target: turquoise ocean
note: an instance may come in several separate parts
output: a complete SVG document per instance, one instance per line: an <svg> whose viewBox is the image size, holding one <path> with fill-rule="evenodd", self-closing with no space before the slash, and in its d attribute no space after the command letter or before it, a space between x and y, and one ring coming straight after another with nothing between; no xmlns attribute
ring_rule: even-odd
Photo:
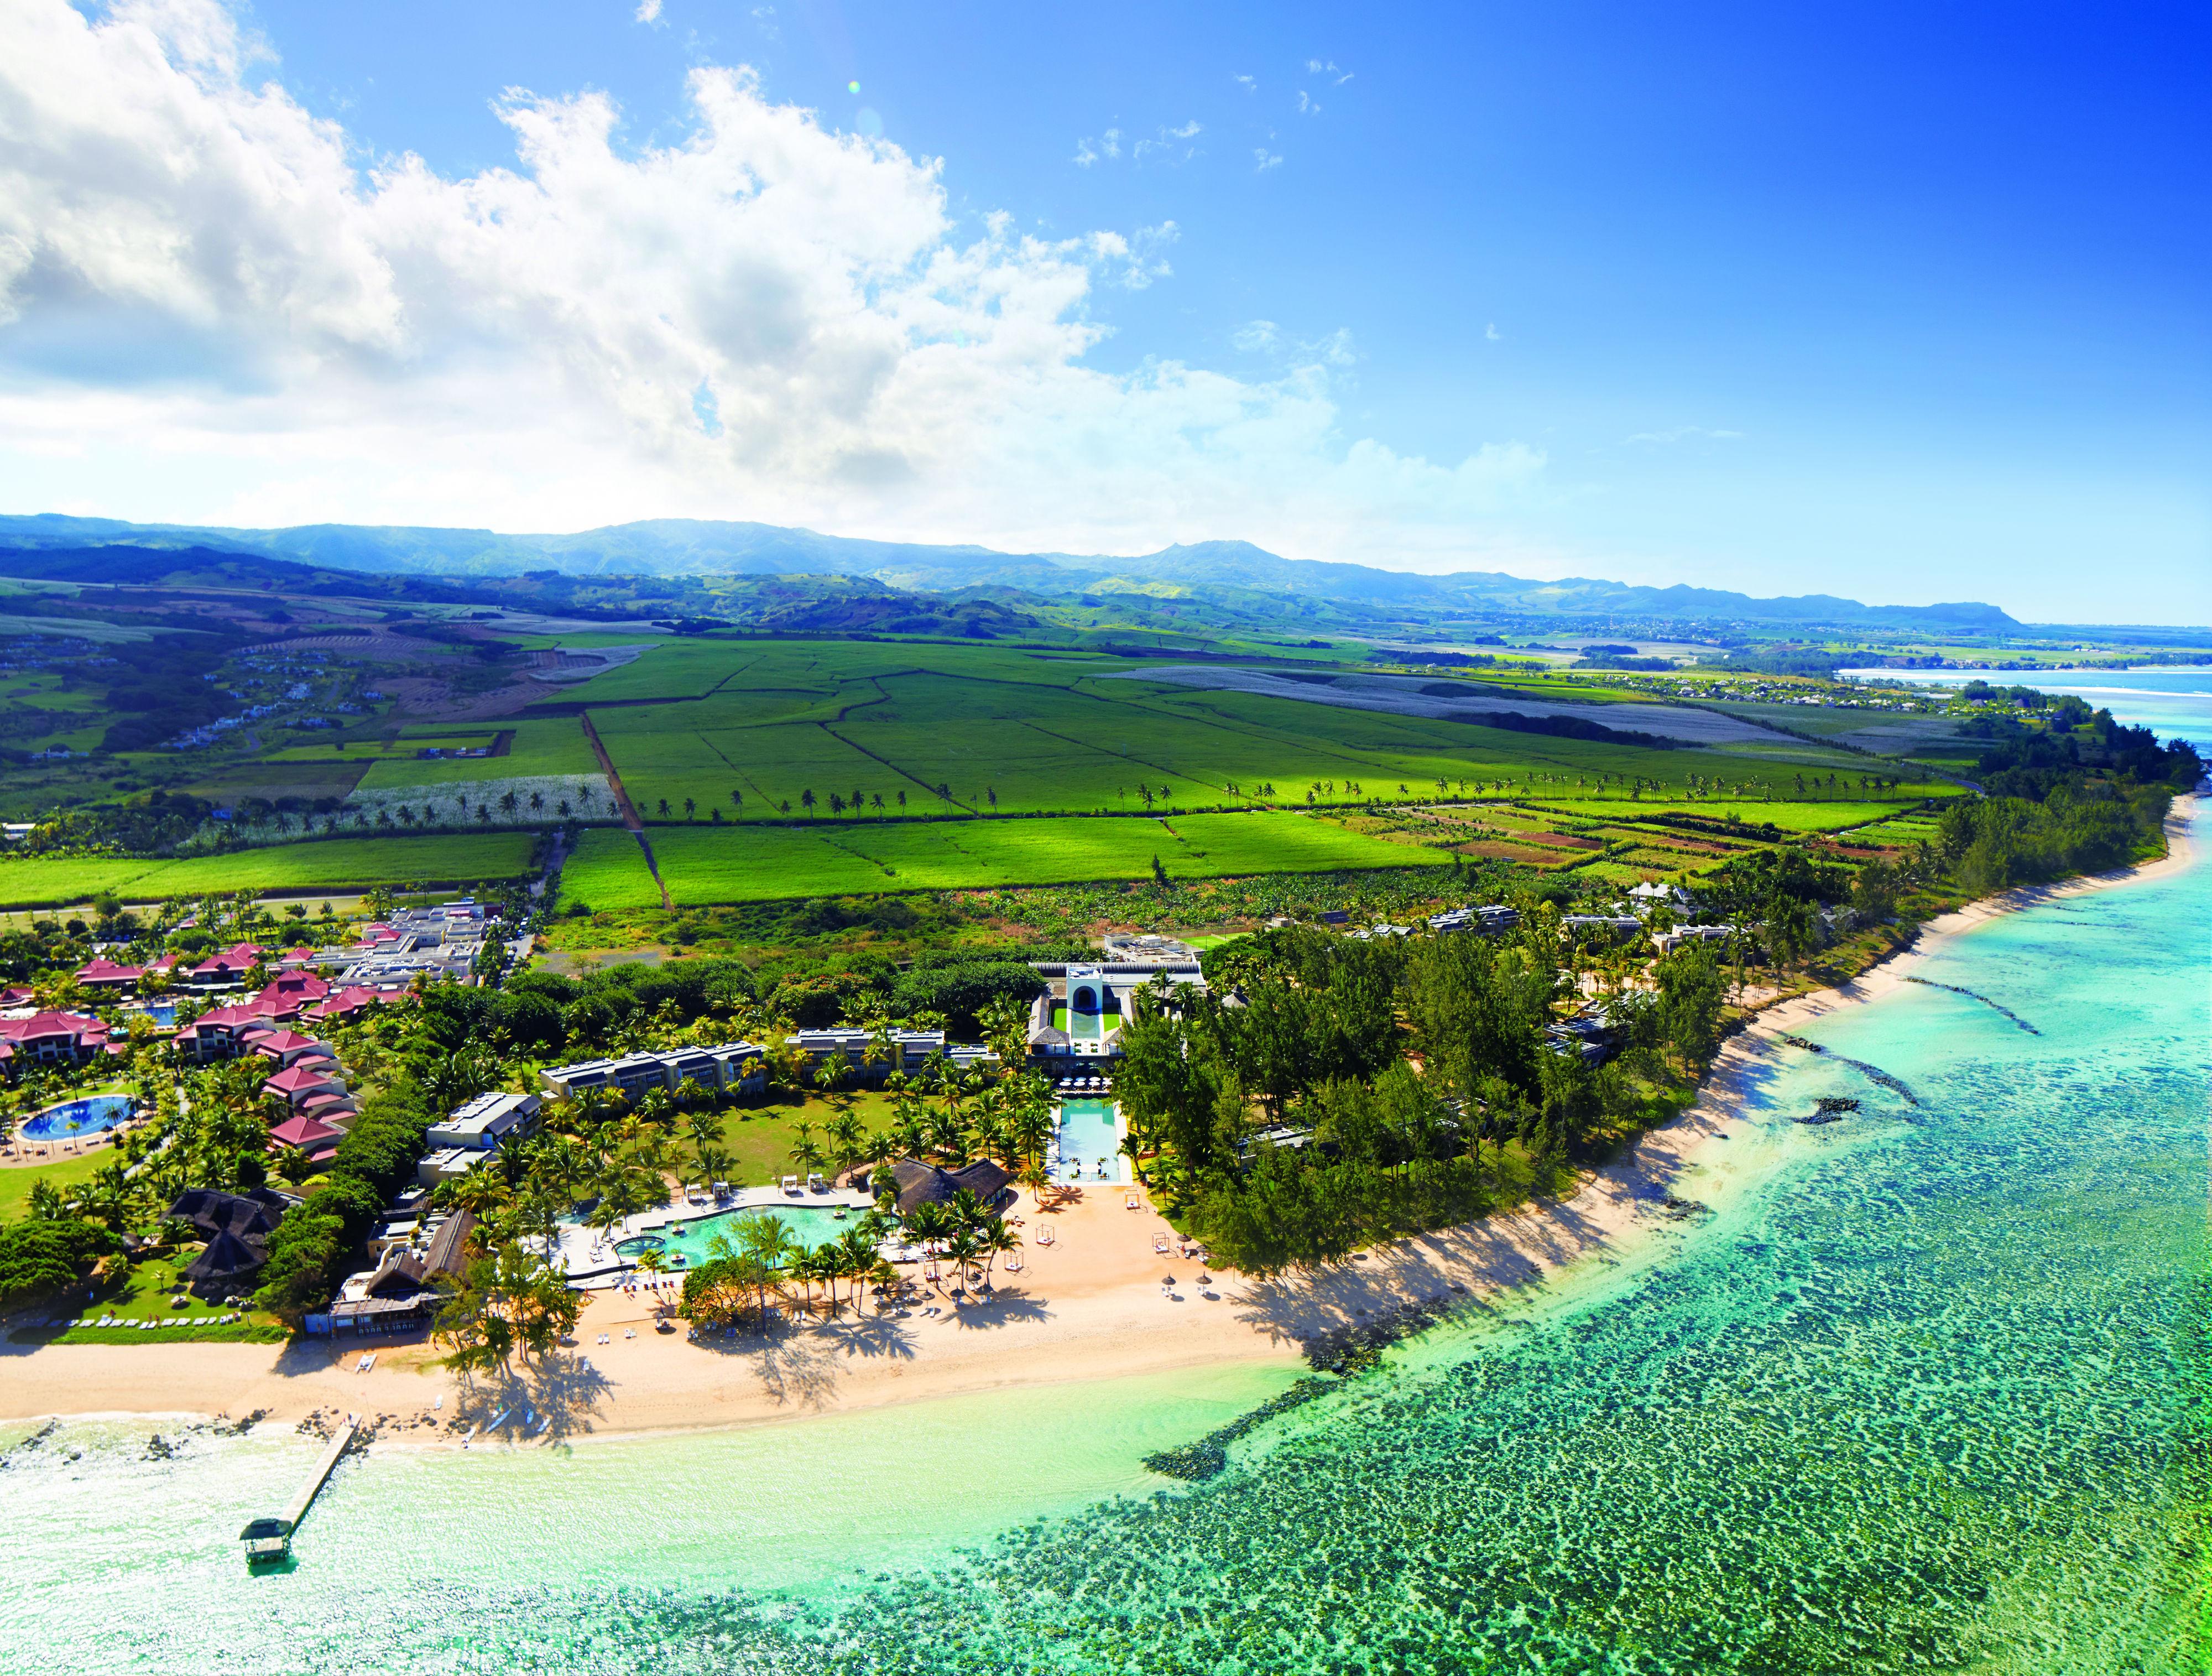
<svg viewBox="0 0 2212 1676"><path fill-rule="evenodd" d="M244 1518L282 1502L316 1446L291 1434L222 1436L141 1421L73 1420L27 1447L23 1425L0 1435L0 1638L10 1669L56 1673L647 1672L1838 1672L2147 1673L2192 1668L2202 1611L2212 867L2204 862L2040 904L1945 942L1905 969L1931 981L1822 1018L1773 1061L1753 1111L1676 1189L1704 1207L1607 1259L1423 1333L1370 1374L1249 1434L1220 1477L1193 1487L1148 1474L1143 1455L1196 1437L1284 1390L1292 1374L1253 1366L1006 1393L732 1432L460 1453L380 1447L342 1466L301 1533L289 1572L249 1578L234 1539ZM2123 716L2212 743L2212 677L2197 691L2099 697ZM1841 1123L1797 1124L1826 1094L1861 1100Z"/></svg>

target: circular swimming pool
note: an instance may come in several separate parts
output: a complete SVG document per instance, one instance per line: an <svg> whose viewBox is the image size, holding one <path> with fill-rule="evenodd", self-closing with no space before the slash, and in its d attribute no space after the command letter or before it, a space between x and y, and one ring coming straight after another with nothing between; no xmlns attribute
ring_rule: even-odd
<svg viewBox="0 0 2212 1676"><path fill-rule="evenodd" d="M23 1122L19 1132L22 1138L33 1141L49 1141L87 1137L114 1129L127 1121L132 1111L131 1099L124 1095L100 1095L73 1100L47 1108Z"/></svg>

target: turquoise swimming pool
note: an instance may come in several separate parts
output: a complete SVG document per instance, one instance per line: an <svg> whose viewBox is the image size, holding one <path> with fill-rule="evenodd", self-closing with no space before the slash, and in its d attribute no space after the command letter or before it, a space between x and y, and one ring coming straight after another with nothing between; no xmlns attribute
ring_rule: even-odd
<svg viewBox="0 0 2212 1676"><path fill-rule="evenodd" d="M37 1142L84 1137L116 1128L130 1118L133 1102L125 1095L100 1095L70 1101L45 1109L23 1123L18 1131L21 1137Z"/></svg>
<svg viewBox="0 0 2212 1676"><path fill-rule="evenodd" d="M617 1253L632 1259L652 1248L665 1252L672 1266L685 1266L689 1261L703 1260L710 1255L712 1240L725 1235L735 1245L740 1225L748 1219L767 1216L782 1222L792 1241L811 1249L842 1237L866 1211L850 1208L795 1204L773 1204L729 1210L678 1222L617 1242Z"/></svg>
<svg viewBox="0 0 2212 1676"><path fill-rule="evenodd" d="M1056 1155L1052 1173L1055 1179L1079 1179L1123 1182L1129 1180L1129 1160L1118 1151L1122 1136L1115 1103L1111 1100L1077 1099L1063 1100L1060 1105Z"/></svg>

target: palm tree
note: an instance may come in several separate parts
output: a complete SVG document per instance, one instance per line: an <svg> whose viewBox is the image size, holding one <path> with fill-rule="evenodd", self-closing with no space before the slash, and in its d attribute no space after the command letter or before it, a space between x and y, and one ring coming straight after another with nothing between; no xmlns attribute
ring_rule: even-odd
<svg viewBox="0 0 2212 1676"><path fill-rule="evenodd" d="M955 1263L963 1291L967 1287L969 1278L969 1267L981 1249L981 1242L977 1233L970 1228L962 1228L945 1241L945 1252Z"/></svg>
<svg viewBox="0 0 2212 1676"><path fill-rule="evenodd" d="M859 1284L872 1273L880 1260L877 1237L866 1226L848 1229L840 1238L836 1246L842 1276L854 1281L855 1302L857 1306Z"/></svg>
<svg viewBox="0 0 2212 1676"><path fill-rule="evenodd" d="M909 1236L920 1241L927 1253L934 1254L935 1245L954 1232L956 1225L950 1209L944 1204L932 1200L922 1203L905 1218L905 1227Z"/></svg>
<svg viewBox="0 0 2212 1676"><path fill-rule="evenodd" d="M788 1154L789 1159L805 1173L810 1173L818 1171L824 1161L822 1151L813 1137L813 1124L803 1121L797 1125L797 1141Z"/></svg>
<svg viewBox="0 0 2212 1676"><path fill-rule="evenodd" d="M838 1112L825 1125L833 1165L840 1173L864 1161L869 1155L869 1146L857 1116L848 1110Z"/></svg>
<svg viewBox="0 0 2212 1676"><path fill-rule="evenodd" d="M1000 1220L994 1219L978 1232L978 1241L986 1257L986 1285L989 1284L997 1257L1017 1250L1023 1243L1019 1234Z"/></svg>

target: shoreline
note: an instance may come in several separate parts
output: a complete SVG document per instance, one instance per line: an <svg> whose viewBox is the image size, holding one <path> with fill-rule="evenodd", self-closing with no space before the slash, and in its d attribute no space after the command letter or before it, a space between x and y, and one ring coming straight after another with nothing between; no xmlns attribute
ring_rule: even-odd
<svg viewBox="0 0 2212 1676"><path fill-rule="evenodd" d="M0 1345L0 1422L81 1419L185 1422L265 1411L264 1423L297 1425L349 1411L381 1423L380 1443L456 1448L463 1425L520 1404L550 1417L532 1444L737 1429L1023 1387L1044 1387L1232 1363L1303 1364L1304 1344L1379 1323L1406 1305L1497 1297L1592 1257L1625 1258L1666 1227L1674 1184L1715 1157L1763 1083L1774 1040L1806 1021L1893 993L1905 983L1905 961L2023 908L2159 875L2194 860L2193 795L2177 798L2167 824L2167 855L2134 867L1998 893L1928 921L1918 937L1843 984L1766 1004L1722 1045L1689 1109L1589 1174L1573 1195L1394 1242L1320 1272L1200 1289L1198 1265L1152 1250L1153 1235L1173 1233L1152 1210L1126 1210L1120 1185L1044 1208L1021 1198L1024 1271L1008 1275L993 1302L957 1309L935 1295L906 1315L851 1317L722 1346L656 1331L652 1304L619 1292L591 1295L569 1351L526 1374L465 1388L434 1364L434 1349L422 1339L288 1344ZM1764 1175L1741 1149L1732 1151L1728 1175L1744 1184ZM1033 1237L1046 1225L1056 1233L1050 1246ZM351 1371L373 1351L373 1371Z"/></svg>

